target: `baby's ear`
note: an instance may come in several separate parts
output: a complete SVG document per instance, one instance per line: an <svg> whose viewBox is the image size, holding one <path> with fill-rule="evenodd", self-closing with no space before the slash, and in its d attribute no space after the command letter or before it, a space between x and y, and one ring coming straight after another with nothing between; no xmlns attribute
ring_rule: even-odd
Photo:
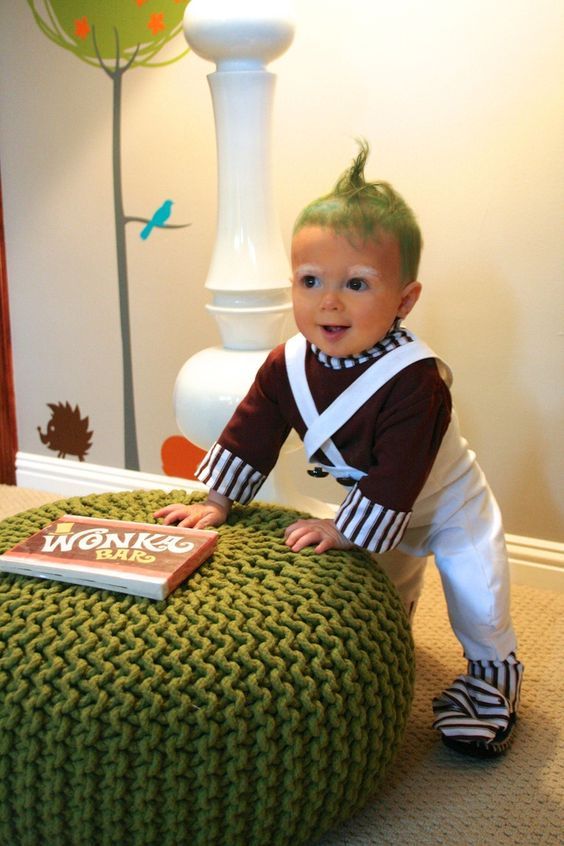
<svg viewBox="0 0 564 846"><path fill-rule="evenodd" d="M398 311L398 317L405 318L411 311L418 300L422 290L422 286L417 280L405 286L402 290L402 295Z"/></svg>

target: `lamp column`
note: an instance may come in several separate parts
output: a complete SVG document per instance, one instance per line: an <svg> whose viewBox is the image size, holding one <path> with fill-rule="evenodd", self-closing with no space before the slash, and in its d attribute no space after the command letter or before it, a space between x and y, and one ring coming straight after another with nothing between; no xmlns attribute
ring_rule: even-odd
<svg viewBox="0 0 564 846"><path fill-rule="evenodd" d="M180 430L189 440L206 449L213 444L252 382L256 372L272 348L284 339L285 326L291 310L289 269L274 203L271 173L271 117L275 78L265 65L285 52L293 40L294 26L288 2L278 0L191 0L184 15L184 33L194 53L216 64L216 70L208 76L214 110L218 168L218 206L216 239L205 287L212 292L212 303L206 306L217 321L223 346L210 347L195 354L181 367L174 389L175 413ZM311 501L299 495L285 466L284 455L260 492L260 499L306 508ZM284 448L285 454L300 447L298 436L290 436ZM249 432L250 437L268 438L268 432Z"/></svg>

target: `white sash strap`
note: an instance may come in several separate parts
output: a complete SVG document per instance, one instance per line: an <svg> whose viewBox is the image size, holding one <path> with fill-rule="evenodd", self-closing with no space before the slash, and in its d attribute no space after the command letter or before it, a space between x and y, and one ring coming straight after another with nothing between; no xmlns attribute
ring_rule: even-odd
<svg viewBox="0 0 564 846"><path fill-rule="evenodd" d="M299 411L307 428L304 443L308 460L310 461L315 451L310 452L306 444L309 429L319 418L319 414L311 393L307 380L305 369L305 363L306 341L303 335L297 334L288 340L285 345L285 359L290 385ZM337 475L350 475L353 468L350 468L332 440L326 439L324 453L333 466L325 468ZM356 471L362 478L363 473Z"/></svg>
<svg viewBox="0 0 564 846"><path fill-rule="evenodd" d="M341 470L351 471L332 441L330 437L348 421L374 393L407 366L424 359L436 357L435 353L425 344L416 338L412 341L398 347L385 354L366 370L321 414L317 411L307 380L305 369L306 339L301 335L296 335L287 342L285 348L285 360L290 383L299 411L308 429L304 438L304 446L309 462L320 448L331 462Z"/></svg>
<svg viewBox="0 0 564 846"><path fill-rule="evenodd" d="M285 343L285 361L290 384L298 409L305 423L308 428L319 415L308 385L305 370L305 363L306 341L304 335L296 334Z"/></svg>

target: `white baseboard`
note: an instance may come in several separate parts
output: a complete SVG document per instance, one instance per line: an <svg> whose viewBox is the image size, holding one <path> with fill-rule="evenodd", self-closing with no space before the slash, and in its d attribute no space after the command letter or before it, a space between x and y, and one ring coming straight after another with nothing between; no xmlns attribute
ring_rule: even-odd
<svg viewBox="0 0 564 846"><path fill-rule="evenodd" d="M181 478L146 473L119 468L22 452L18 452L16 458L16 481L18 486L61 494L62 497L83 496L95 493L115 492L142 489L154 489L166 491L181 489L189 491L205 491L206 489L201 483Z"/></svg>
<svg viewBox="0 0 564 846"><path fill-rule="evenodd" d="M93 493L115 492L139 489L202 491L207 490L201 483L180 478L154 474L150 474L118 468L21 452L18 452L16 459L16 477L18 486L56 493L62 497L83 496ZM564 592L564 543L509 534L506 537L513 581L517 584L522 584Z"/></svg>
<svg viewBox="0 0 564 846"><path fill-rule="evenodd" d="M507 534L506 539L513 583L522 584L564 592L564 543Z"/></svg>

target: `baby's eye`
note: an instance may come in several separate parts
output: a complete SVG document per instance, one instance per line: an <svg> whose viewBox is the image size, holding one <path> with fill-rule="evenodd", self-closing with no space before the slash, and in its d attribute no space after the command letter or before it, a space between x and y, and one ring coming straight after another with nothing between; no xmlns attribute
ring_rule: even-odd
<svg viewBox="0 0 564 846"><path fill-rule="evenodd" d="M304 275L301 280L302 284L306 288L311 289L319 286L320 282L319 278L312 275Z"/></svg>
<svg viewBox="0 0 564 846"><path fill-rule="evenodd" d="M368 287L366 281L361 278L355 277L347 280L347 288L348 288L354 291L363 291Z"/></svg>

